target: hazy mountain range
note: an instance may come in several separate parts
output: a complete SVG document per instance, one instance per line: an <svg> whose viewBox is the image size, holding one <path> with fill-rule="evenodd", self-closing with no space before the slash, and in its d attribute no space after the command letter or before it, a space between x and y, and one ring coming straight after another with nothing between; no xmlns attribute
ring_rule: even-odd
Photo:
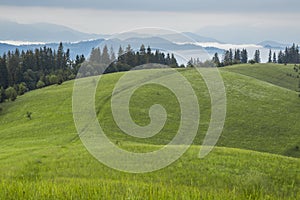
<svg viewBox="0 0 300 200"><path fill-rule="evenodd" d="M0 21L0 54L9 51L13 51L17 48L21 50L25 50L39 48L45 46L57 49L59 42L63 41L65 49L70 49L72 58L78 54L83 54L87 57L93 47L102 46L102 47L106 44L109 48L112 47L116 53L120 45L124 48L129 44L130 44L133 50L138 50L142 43L146 46L150 45L154 49L158 49L162 51L171 51L180 54L176 56L187 58L194 57L206 58L216 53L222 54L226 49L233 48L245 48L250 49L250 56L255 49L262 49L262 56L266 55L269 49L276 51L283 49L289 45L280 43L273 41L264 41L257 44L228 44L213 38L198 35L198 34L187 32L180 34L163 34L154 36L146 33L139 33L131 32L123 34L110 36L111 35L92 34L80 32L70 28L60 25L40 23L36 24L21 24L13 22L4 21Z"/></svg>
<svg viewBox="0 0 300 200"><path fill-rule="evenodd" d="M0 21L0 40L10 40L38 42L57 42L62 41L69 42L73 42L92 39L105 38L106 35L95 34L83 33L70 28L64 26L46 23L28 24L20 24L15 22L5 21Z"/></svg>
<svg viewBox="0 0 300 200"><path fill-rule="evenodd" d="M65 50L70 48L70 54L71 58L75 58L76 55L82 55L88 56L91 51L92 48L97 46L104 40L102 39L98 39L96 40L84 41L72 43L68 42L64 42L63 45ZM33 50L37 48L41 48L45 46L49 47L53 49L58 49L59 43L50 43L34 44L30 44L16 45L10 44L0 43L0 53L1 55L6 52L10 51L14 51L17 47L20 51L25 50L23 51L29 50Z"/></svg>
<svg viewBox="0 0 300 200"><path fill-rule="evenodd" d="M147 38L129 38L125 40L116 39L107 39L109 40L102 39L90 40L86 41L74 42L63 42L64 49L70 49L71 57L73 60L77 54L81 55L82 54L86 57L88 57L93 47L100 47L102 50L105 44L109 48L113 48L116 55L120 46L124 49L130 44L131 48L136 51L140 48L141 44L143 44L147 47L148 45L151 46L152 50L159 50L163 52L172 52L180 55L177 55L185 58L196 57L201 57L200 54L204 54L205 58L212 55L217 52L220 54L222 54L224 50L219 48L211 47L207 47L203 48L197 45L193 44L177 44L169 41L162 38L156 37L151 37ZM10 51L14 51L17 47L20 51L32 50L38 48L42 48L45 46L55 49L57 49L60 43L52 43L30 44L26 44L16 45L12 44L0 43L0 54ZM186 60L184 60L180 63L185 63Z"/></svg>

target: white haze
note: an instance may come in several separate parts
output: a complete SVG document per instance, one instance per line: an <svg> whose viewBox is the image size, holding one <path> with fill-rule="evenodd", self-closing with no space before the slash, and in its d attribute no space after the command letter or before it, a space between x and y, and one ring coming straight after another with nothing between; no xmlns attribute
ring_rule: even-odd
<svg viewBox="0 0 300 200"><path fill-rule="evenodd" d="M232 50L239 49L247 49L248 52L248 56L249 60L254 58L254 54L256 50L260 50L261 60L261 62L265 63L268 62L269 54L270 49L266 48L262 47L264 46L253 44L231 44L212 42L202 42L204 43L198 42L194 42L196 43L176 43L181 45L186 44L192 44L203 47L212 47L221 49L225 50L234 49ZM276 49L271 49L272 51L272 60L273 58L273 53L275 52L277 56L280 50ZM219 58L222 60L223 55L219 55ZM198 57L194 53L192 57ZM210 58L214 56L210 54Z"/></svg>
<svg viewBox="0 0 300 200"><path fill-rule="evenodd" d="M43 44L43 45L47 43L43 42L38 42L26 41L22 41L6 40L0 40L0 43L5 44L13 45L17 46L26 45L39 45Z"/></svg>

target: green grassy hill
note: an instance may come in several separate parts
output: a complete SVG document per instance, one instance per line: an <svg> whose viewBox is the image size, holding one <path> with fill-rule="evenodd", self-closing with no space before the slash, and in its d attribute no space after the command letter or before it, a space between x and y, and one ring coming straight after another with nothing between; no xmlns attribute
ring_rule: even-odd
<svg viewBox="0 0 300 200"><path fill-rule="evenodd" d="M300 101L295 91L267 83L271 81L255 76L244 76L233 67L221 69L226 88L228 107L224 130L216 148L205 159L199 159L197 156L208 125L210 113L210 101L206 86L202 79L195 70L189 69L180 71L191 83L198 97L201 111L201 119L198 134L193 145L187 153L172 165L159 171L145 174L131 174L115 171L101 164L90 155L79 140L73 120L72 111L72 97L73 81L30 92L20 97L14 102L7 102L0 105L2 109L0 113L0 171L0 199L76 199L80 198L107 199L265 199L299 199L300 178L299 167L300 126L297 122L300 116L299 109ZM146 86L136 91L131 100L131 115L136 123L142 125L149 123L148 108L155 103L160 103L165 107L168 113L168 120L163 130L155 136L149 139L138 139L127 136L120 131L113 120L110 107L110 96L114 85L123 73L105 75L101 80L96 97L96 107L100 123L106 133L113 142L119 141L121 148L139 152L160 148L169 142L176 132L179 125L178 110L176 98L168 89L156 85ZM26 117L26 111L32 112L32 121ZM261 69L265 67L272 70L270 65L260 65ZM250 71L250 66L240 66L246 68ZM284 66L275 65L274 69ZM262 72L256 69L257 75Z"/></svg>
<svg viewBox="0 0 300 200"><path fill-rule="evenodd" d="M247 64L237 65L231 66L224 68L224 70L241 74L255 78L264 81L268 82L272 84L292 90L297 90L298 88L298 80L295 75L296 75L293 69L295 65L283 65L268 63L270 64L253 64L255 65ZM295 76L290 76L290 74L294 75Z"/></svg>

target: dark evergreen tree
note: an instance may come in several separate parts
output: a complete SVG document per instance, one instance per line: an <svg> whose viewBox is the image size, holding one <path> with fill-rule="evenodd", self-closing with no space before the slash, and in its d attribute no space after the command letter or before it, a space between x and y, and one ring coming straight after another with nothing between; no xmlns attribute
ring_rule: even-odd
<svg viewBox="0 0 300 200"><path fill-rule="evenodd" d="M111 62L114 62L116 59L115 53L113 48L111 45L110 52L110 58Z"/></svg>
<svg viewBox="0 0 300 200"><path fill-rule="evenodd" d="M287 46L285 49L285 53L283 55L283 63L286 65L290 59L290 56L289 51Z"/></svg>
<svg viewBox="0 0 300 200"><path fill-rule="evenodd" d="M187 65L188 68L193 68L194 66L194 61L192 57L188 62Z"/></svg>
<svg viewBox="0 0 300 200"><path fill-rule="evenodd" d="M118 52L118 58L120 58L124 53L124 51L120 45Z"/></svg>
<svg viewBox="0 0 300 200"><path fill-rule="evenodd" d="M226 66L234 64L233 63L233 56L231 48L230 50L227 50L224 55L223 61L223 65Z"/></svg>
<svg viewBox="0 0 300 200"><path fill-rule="evenodd" d="M64 67L63 65L64 69L69 68L67 69L71 68L72 62L70 58L70 49L67 49L67 50L64 56ZM46 55L46 59L48 59L48 55L47 57ZM49 62L48 60L46 61Z"/></svg>
<svg viewBox="0 0 300 200"><path fill-rule="evenodd" d="M153 63L154 61L154 54L153 54L151 49L149 45L147 48L147 55L146 62L149 63Z"/></svg>
<svg viewBox="0 0 300 200"><path fill-rule="evenodd" d="M300 63L300 56L299 51L299 47L297 44L295 51L295 63L298 63L296 64Z"/></svg>
<svg viewBox="0 0 300 200"><path fill-rule="evenodd" d="M256 62L254 63L260 63L261 61L260 55L260 51L258 50L256 50L254 55L254 59L252 59Z"/></svg>
<svg viewBox="0 0 300 200"><path fill-rule="evenodd" d="M57 51L56 64L56 69L62 69L64 64L63 57L64 59L64 54L63 45L61 41L60 43Z"/></svg>
<svg viewBox="0 0 300 200"><path fill-rule="evenodd" d="M171 58L169 53L167 53L167 56L164 64L166 65L170 65L171 61Z"/></svg>
<svg viewBox="0 0 300 200"><path fill-rule="evenodd" d="M217 67L220 67L221 65L219 58L218 53L215 53L213 58L212 61Z"/></svg>
<svg viewBox="0 0 300 200"><path fill-rule="evenodd" d="M77 55L75 61L75 62L72 68L73 69L73 73L74 77L72 78L75 78L76 74L77 74L79 69L81 65L81 64L85 62L85 58L84 55L78 56L80 55Z"/></svg>
<svg viewBox="0 0 300 200"><path fill-rule="evenodd" d="M233 64L237 64L241 63L241 51L238 49L235 50L235 51Z"/></svg>
<svg viewBox="0 0 300 200"><path fill-rule="evenodd" d="M177 68L178 66L177 60L176 59L174 55L175 54L171 54L170 67Z"/></svg>
<svg viewBox="0 0 300 200"><path fill-rule="evenodd" d="M8 86L8 71L6 65L6 55L4 54L2 58L0 56L0 87L5 88L9 87Z"/></svg>
<svg viewBox="0 0 300 200"><path fill-rule="evenodd" d="M8 74L9 85L12 86L21 82L22 77L21 64L20 54L18 49L17 48L15 52L8 52L7 60L7 64Z"/></svg>
<svg viewBox="0 0 300 200"><path fill-rule="evenodd" d="M272 53L271 48L269 52L268 63L271 63L272 61Z"/></svg>
<svg viewBox="0 0 300 200"><path fill-rule="evenodd" d="M4 102L6 98L5 95L5 91L3 87L1 85L0 87L0 103Z"/></svg>
<svg viewBox="0 0 300 200"><path fill-rule="evenodd" d="M142 65L147 63L147 59L145 46L142 44L136 58L137 65Z"/></svg>
<svg viewBox="0 0 300 200"><path fill-rule="evenodd" d="M109 53L107 45L106 45L103 47L101 59L101 63L105 64L106 65L110 64L111 62Z"/></svg>
<svg viewBox="0 0 300 200"><path fill-rule="evenodd" d="M101 62L101 51L99 47L97 48L93 48L90 55L89 61L93 63L97 63L100 64Z"/></svg>
<svg viewBox="0 0 300 200"><path fill-rule="evenodd" d="M151 46L148 46L147 51L147 55L150 56L152 52L151 48L149 47Z"/></svg>
<svg viewBox="0 0 300 200"><path fill-rule="evenodd" d="M144 44L142 44L139 51L140 55L145 55L146 54L146 50Z"/></svg>
<svg viewBox="0 0 300 200"><path fill-rule="evenodd" d="M233 53L232 49L229 49L229 60L232 66L233 62Z"/></svg>
<svg viewBox="0 0 300 200"><path fill-rule="evenodd" d="M248 63L248 53L246 49L243 49L241 52L241 63L245 63L243 64Z"/></svg>
<svg viewBox="0 0 300 200"><path fill-rule="evenodd" d="M273 63L277 63L276 53L274 51L273 56Z"/></svg>
<svg viewBox="0 0 300 200"><path fill-rule="evenodd" d="M279 51L278 56L278 62L279 64L283 64L284 62L284 55L282 51Z"/></svg>
<svg viewBox="0 0 300 200"><path fill-rule="evenodd" d="M132 49L131 47L132 46L128 44L128 46L127 46L125 51L126 53L124 54L125 60L125 64L128 64L130 66L137 66L136 60L135 58L135 54Z"/></svg>

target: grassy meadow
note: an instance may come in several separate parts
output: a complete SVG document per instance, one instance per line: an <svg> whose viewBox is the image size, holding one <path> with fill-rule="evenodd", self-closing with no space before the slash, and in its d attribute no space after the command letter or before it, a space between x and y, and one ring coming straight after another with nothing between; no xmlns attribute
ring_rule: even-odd
<svg viewBox="0 0 300 200"><path fill-rule="evenodd" d="M0 113L0 199L300 199L300 126L299 121L300 99L296 91L297 81L285 74L292 73L292 66L265 64L241 65L226 67L220 70L226 88L227 98L227 115L224 130L213 152L203 159L198 159L198 153L208 127L210 116L210 98L204 81L195 69L183 69L179 70L191 84L199 100L201 115L198 133L191 148L178 160L171 165L159 171L143 174L132 174L113 170L97 161L86 149L79 139L73 120L72 109L72 94L74 81L65 82L61 85L55 85L27 93L13 102L6 102L0 105L2 109ZM179 126L180 112L175 95L166 88L156 85L146 85L136 91L129 102L132 119L139 125L147 125L150 121L148 114L149 108L154 104L162 104L168 113L168 120L161 132L148 139L138 139L124 134L117 126L112 117L110 100L113 87L124 73L103 75L97 89L96 100L96 109L100 125L114 144L117 140L120 148L136 152L143 152L161 148L173 138ZM31 121L25 116L28 111L33 113Z"/></svg>

